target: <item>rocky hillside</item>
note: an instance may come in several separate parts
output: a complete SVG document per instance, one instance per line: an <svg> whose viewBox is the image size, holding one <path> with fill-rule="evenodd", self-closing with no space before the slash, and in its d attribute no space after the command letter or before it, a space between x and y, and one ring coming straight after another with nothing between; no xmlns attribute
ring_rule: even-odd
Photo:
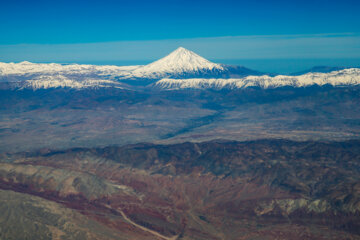
<svg viewBox="0 0 360 240"><path fill-rule="evenodd" d="M72 212L75 216L61 221L66 222L81 220L82 229L90 229L97 224L105 227L98 234L109 234L109 238L119 235L128 236L133 239L243 239L281 239L360 239L360 142L355 140L343 142L297 142L285 140L260 140L247 142L219 141L167 145L139 144L120 147L113 146L102 148L78 148L59 151L44 149L40 151L1 155L0 176L0 201L11 191L19 195L26 193L26 201L33 201L29 206L30 212L34 205L45 201L55 206L47 210L51 216L60 208ZM56 233L69 231L58 225L45 224L47 214L38 216L41 236L55 236ZM23 205L14 203L12 208L14 212L20 211ZM16 233L7 231L7 239L16 239ZM21 215L12 214L12 219L22 219ZM0 221L7 221L7 215L3 215Z"/></svg>

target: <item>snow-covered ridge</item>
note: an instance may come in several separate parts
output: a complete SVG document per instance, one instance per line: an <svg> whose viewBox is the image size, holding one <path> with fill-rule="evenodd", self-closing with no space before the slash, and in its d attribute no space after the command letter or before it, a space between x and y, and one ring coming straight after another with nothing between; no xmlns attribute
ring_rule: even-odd
<svg viewBox="0 0 360 240"><path fill-rule="evenodd" d="M77 89L84 88L117 87L121 87L122 83L114 79L117 78L124 78L129 76L133 70L142 66L112 66L108 65L106 66L90 65L70 64L66 65L53 63L48 64L25 62L19 63L0 63L0 82L9 82L14 83L16 87L37 89L44 88L42 89L53 88L73 88Z"/></svg>
<svg viewBox="0 0 360 240"><path fill-rule="evenodd" d="M76 89L89 88L97 88L110 87L123 88L119 82L108 80L104 80L87 78L86 80L78 81L67 77L62 75L55 76L57 77L51 76L41 76L38 78L26 81L21 84L21 88L43 89L54 88L72 88Z"/></svg>
<svg viewBox="0 0 360 240"><path fill-rule="evenodd" d="M157 81L154 85L155 87L163 89L187 89L185 88L203 89L212 88L217 89L221 89L225 88L230 89L238 89L250 87L273 88L288 86L297 87L302 87L314 85L318 85L320 86L328 84L333 86L360 85L360 69L356 68L350 68L344 70L329 72L331 73L310 73L298 76L292 76L280 75L273 77L265 75L261 76L250 76L242 78L216 79L205 79L201 78L183 79L164 79Z"/></svg>
<svg viewBox="0 0 360 240"><path fill-rule="evenodd" d="M16 75L20 76L23 75L46 74L87 74L110 75L126 75L130 72L137 68L142 66L118 66L106 65L102 66L98 65L72 64L61 64L51 63L47 64L43 63L33 63L25 61L18 63L4 63L0 62L0 76L7 76Z"/></svg>

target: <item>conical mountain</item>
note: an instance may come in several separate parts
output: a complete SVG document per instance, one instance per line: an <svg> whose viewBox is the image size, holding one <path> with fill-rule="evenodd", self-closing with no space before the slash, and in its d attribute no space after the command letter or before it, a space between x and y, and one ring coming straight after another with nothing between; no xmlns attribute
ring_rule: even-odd
<svg viewBox="0 0 360 240"><path fill-rule="evenodd" d="M162 78L169 77L173 78L196 77L200 77L209 76L220 73L225 71L224 67L220 64L213 63L209 61L195 53L180 46L179 48L169 54L169 55L154 62L139 68L135 70L132 74L134 77L145 78Z"/></svg>

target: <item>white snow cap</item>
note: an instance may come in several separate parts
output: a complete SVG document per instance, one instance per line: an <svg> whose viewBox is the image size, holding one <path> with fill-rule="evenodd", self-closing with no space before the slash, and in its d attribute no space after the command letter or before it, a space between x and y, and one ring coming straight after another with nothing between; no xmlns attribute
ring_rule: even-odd
<svg viewBox="0 0 360 240"><path fill-rule="evenodd" d="M222 71L225 69L219 64L213 63L209 61L195 53L182 47L179 47L168 55L161 59L137 69L133 73L134 76L143 77L159 77L164 76L167 74L180 74L185 72L189 73L193 72L206 71Z"/></svg>

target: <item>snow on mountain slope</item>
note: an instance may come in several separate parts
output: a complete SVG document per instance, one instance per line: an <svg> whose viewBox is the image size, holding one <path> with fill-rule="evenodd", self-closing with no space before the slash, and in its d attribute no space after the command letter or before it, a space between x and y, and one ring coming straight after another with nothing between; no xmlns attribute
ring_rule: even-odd
<svg viewBox="0 0 360 240"><path fill-rule="evenodd" d="M260 76L250 76L242 78L216 79L204 79L200 78L186 79L163 79L156 82L153 86L163 89L187 89L185 88L204 89L208 88L221 89L226 88L231 89L252 87L273 88L286 86L301 87L314 85L318 85L320 86L328 84L335 86L350 85L360 85L360 69L356 68L351 68L343 70L330 72L331 73L310 73L298 76L292 76L280 75L272 77L266 75Z"/></svg>
<svg viewBox="0 0 360 240"><path fill-rule="evenodd" d="M215 76L220 73L225 71L224 67L220 64L216 64L209 61L190 51L180 47L169 55L159 60L144 66L106 66L75 64L60 64L52 63L48 64L38 63L33 63L25 61L20 63L0 63L0 82L18 82L22 83L26 82L25 86L49 87L64 86L71 87L70 80L74 83L74 89L80 86L87 86L88 84L79 83L82 81L88 81L88 79L107 80L117 80L119 81L126 80L147 79L148 83L166 77L176 78L203 77ZM65 84L64 78L67 78L67 84ZM30 84L30 81L37 81L35 82Z"/></svg>
<svg viewBox="0 0 360 240"><path fill-rule="evenodd" d="M165 57L159 60L149 64L136 69L132 72L131 76L137 78L147 78L154 79L159 78L170 77L177 78L175 77L193 76L216 73L221 72L225 70L220 64L216 64L209 61L193 52L181 47L180 47Z"/></svg>
<svg viewBox="0 0 360 240"><path fill-rule="evenodd" d="M25 61L18 63L0 63L0 77L15 76L19 76L42 75L65 74L88 75L93 74L100 75L124 76L129 75L131 71L142 66L115 66L107 65L103 66L97 65L71 64L61 64L51 63L47 64L41 63L33 63Z"/></svg>
<svg viewBox="0 0 360 240"><path fill-rule="evenodd" d="M19 86L22 88L42 89L55 88L72 88L76 89L89 88L97 88L110 87L123 88L120 82L113 81L109 80L91 79L88 78L85 80L80 81L72 79L62 75L55 76L41 76L37 78L30 80L26 81Z"/></svg>
<svg viewBox="0 0 360 240"><path fill-rule="evenodd" d="M73 88L77 89L90 87L94 88L103 87L122 87L122 83L114 80L114 79L129 75L131 71L141 66L109 66L86 65L72 64L66 65L53 63L47 64L42 64L27 62L22 62L20 63L0 63L0 82L6 82L13 83L15 87L24 88L40 89L64 87Z"/></svg>
<svg viewBox="0 0 360 240"><path fill-rule="evenodd" d="M236 88L243 88L254 86L265 88L272 88L284 86L302 87L316 84L321 85L330 84L335 86L344 85L356 85L360 84L360 69L354 68L340 70L327 73L316 73L314 72L296 76L290 76L280 75L273 77L239 66L229 66L213 63L194 53L184 48L180 47L165 57L159 60L144 66L106 66L71 64L58 64L54 63L46 64L41 64L28 62L14 63L0 63L0 82L5 82L12 83L19 88L31 88L35 89L46 88L68 87L77 89L90 87L94 88L99 87L123 87L129 84L134 88L150 84L158 88L167 89L202 88L214 88L218 89L227 88L231 89Z"/></svg>

